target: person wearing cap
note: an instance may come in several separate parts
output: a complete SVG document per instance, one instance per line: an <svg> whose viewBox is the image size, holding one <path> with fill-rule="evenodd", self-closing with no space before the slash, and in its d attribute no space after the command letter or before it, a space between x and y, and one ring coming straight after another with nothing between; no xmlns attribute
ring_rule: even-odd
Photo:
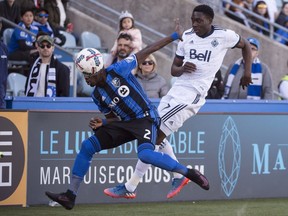
<svg viewBox="0 0 288 216"><path fill-rule="evenodd" d="M54 42L53 38L48 35L41 35L37 37L36 46L39 53L39 57L35 60L30 69L30 73L28 76L25 86L25 95L32 97L68 97L70 93L70 71L68 67L55 58L53 54L54 50Z"/></svg>
<svg viewBox="0 0 288 216"><path fill-rule="evenodd" d="M243 75L245 64L242 58L238 59L235 63L231 64L228 69L226 75L224 79L225 90L224 91L223 99L252 99L256 100L265 99L273 99L273 95L272 80L270 70L268 66L262 62L258 58L260 46L260 43L258 39L250 37L246 39L249 41L252 53L252 59L253 59L251 71L251 75L253 83L249 85L247 89L242 89L239 84L240 84L240 80Z"/></svg>
<svg viewBox="0 0 288 216"><path fill-rule="evenodd" d="M7 83L8 69L8 59L7 54L8 56L8 50L6 45L0 40L0 109L5 109L6 107L6 102L5 100ZM2 24L2 19L0 19L0 30L1 32Z"/></svg>
<svg viewBox="0 0 288 216"><path fill-rule="evenodd" d="M142 36L141 31L137 28L135 26L134 22L134 18L132 14L127 11L122 11L122 12L119 17L119 31L118 36L123 33L126 33L131 35L132 37L132 48L133 48L132 52L135 53L142 49ZM117 40L115 40L115 42L111 50L111 54L114 56L116 55L117 51Z"/></svg>

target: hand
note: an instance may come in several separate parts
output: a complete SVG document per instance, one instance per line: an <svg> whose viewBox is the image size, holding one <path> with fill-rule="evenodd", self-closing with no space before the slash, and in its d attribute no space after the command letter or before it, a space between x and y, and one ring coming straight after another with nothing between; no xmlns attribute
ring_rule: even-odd
<svg viewBox="0 0 288 216"><path fill-rule="evenodd" d="M103 123L101 118L95 117L96 118L91 118L90 123L89 121L89 126L92 130L96 130L97 128L101 127Z"/></svg>
<svg viewBox="0 0 288 216"><path fill-rule="evenodd" d="M179 18L175 18L174 20L176 27L175 25L175 30L179 35L180 39L179 37L179 40L183 41L182 36L182 35L184 31L183 27L180 25L180 21Z"/></svg>
<svg viewBox="0 0 288 216"><path fill-rule="evenodd" d="M243 76L240 81L240 85L242 86L242 89L246 89L244 88L249 86L249 84L253 84L251 77L251 74L250 76L244 75Z"/></svg>
<svg viewBox="0 0 288 216"><path fill-rule="evenodd" d="M195 64L191 62L185 62L185 63L182 67L183 72L190 73L194 72L196 69L197 69Z"/></svg>

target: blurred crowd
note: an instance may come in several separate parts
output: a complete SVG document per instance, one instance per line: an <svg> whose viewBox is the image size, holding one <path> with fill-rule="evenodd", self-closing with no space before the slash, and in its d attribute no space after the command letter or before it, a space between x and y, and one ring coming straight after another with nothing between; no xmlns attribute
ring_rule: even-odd
<svg viewBox="0 0 288 216"><path fill-rule="evenodd" d="M261 34L272 37L279 42L287 46L288 44L288 1L266 0L231 0L230 3L226 3L222 6L225 8L225 14L232 19L248 27L253 29Z"/></svg>

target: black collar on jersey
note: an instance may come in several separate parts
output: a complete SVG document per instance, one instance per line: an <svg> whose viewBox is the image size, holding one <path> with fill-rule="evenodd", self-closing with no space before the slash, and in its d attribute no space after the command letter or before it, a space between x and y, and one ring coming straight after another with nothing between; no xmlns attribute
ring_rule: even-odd
<svg viewBox="0 0 288 216"><path fill-rule="evenodd" d="M201 36L198 37L204 38L210 36L214 31L214 27L215 26L211 25L211 30L205 34Z"/></svg>

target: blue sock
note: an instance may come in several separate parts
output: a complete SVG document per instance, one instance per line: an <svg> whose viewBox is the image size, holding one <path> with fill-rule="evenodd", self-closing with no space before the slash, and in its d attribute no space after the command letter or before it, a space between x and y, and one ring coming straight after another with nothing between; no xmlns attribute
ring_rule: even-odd
<svg viewBox="0 0 288 216"><path fill-rule="evenodd" d="M168 155L163 153L157 152L154 151L154 146L150 143L144 143L138 146L138 157L142 162L154 165L154 166L170 171L179 173L185 176L188 170L187 167L179 163Z"/></svg>
<svg viewBox="0 0 288 216"><path fill-rule="evenodd" d="M81 149L76 158L74 164L72 172L72 176L71 183L69 189L76 195L82 181L90 166L93 155L101 150L101 146L97 138L98 137L92 136L91 137L82 142Z"/></svg>

